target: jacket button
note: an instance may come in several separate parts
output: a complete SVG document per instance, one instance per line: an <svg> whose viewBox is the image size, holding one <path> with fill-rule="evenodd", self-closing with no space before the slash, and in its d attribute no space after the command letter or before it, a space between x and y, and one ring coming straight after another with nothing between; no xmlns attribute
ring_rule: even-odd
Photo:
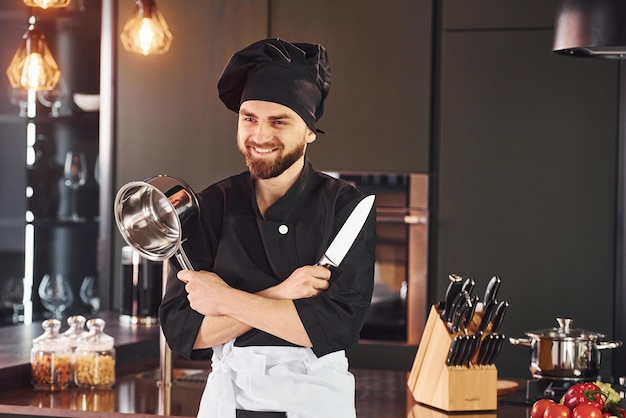
<svg viewBox="0 0 626 418"><path fill-rule="evenodd" d="M287 234L289 229L286 225L282 224L284 225L280 225L278 229L279 233L283 235Z"/></svg>

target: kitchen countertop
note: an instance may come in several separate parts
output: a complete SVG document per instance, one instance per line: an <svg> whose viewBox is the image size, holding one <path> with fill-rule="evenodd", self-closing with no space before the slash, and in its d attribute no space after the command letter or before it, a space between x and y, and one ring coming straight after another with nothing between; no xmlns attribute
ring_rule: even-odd
<svg viewBox="0 0 626 418"><path fill-rule="evenodd" d="M57 392L37 391L27 387L0 392L0 415L5 414L72 418L70 417L118 418L131 414L135 417L144 418L153 418L158 414L159 390L154 372L124 376L118 379L114 388L109 391L86 391L75 389ZM530 413L530 406L500 402L497 411L468 412L450 414L416 403L405 385L409 373L396 371L354 369L356 384L356 405L358 418L444 418L448 417L479 418L527 418ZM188 374L175 380L171 389L171 401L169 417L195 417L204 385L202 378L206 375L206 371L196 371L201 378L194 382L195 374Z"/></svg>
<svg viewBox="0 0 626 418"><path fill-rule="evenodd" d="M74 389L54 392L34 390L30 383L30 351L33 339L43 333L40 323L0 328L0 338L3 343L0 349L0 416L23 416L119 418L130 414L134 417L147 418L163 414L159 409L161 388L159 384L159 326L121 325L118 313L101 313L96 315L106 321L105 332L115 337L117 356L117 381L113 388L107 391L94 391ZM408 372L397 370L381 370L358 367L351 370L355 376L357 417L362 418L442 418L450 416L469 418L525 418L529 416L530 407L520 402L507 402L507 397L500 400L497 411L458 413L450 414L416 403L407 387ZM175 361L175 368L170 394L171 401L168 415L174 417L195 417L207 372L208 363L194 363Z"/></svg>

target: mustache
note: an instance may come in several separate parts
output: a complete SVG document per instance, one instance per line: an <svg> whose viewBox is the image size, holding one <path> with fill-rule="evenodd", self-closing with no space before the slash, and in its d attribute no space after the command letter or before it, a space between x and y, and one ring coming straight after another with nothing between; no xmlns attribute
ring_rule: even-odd
<svg viewBox="0 0 626 418"><path fill-rule="evenodd" d="M266 141L262 143L257 142L252 139L246 139L244 143L244 146L248 148L255 147L261 147L282 148L283 144L279 141L278 140Z"/></svg>

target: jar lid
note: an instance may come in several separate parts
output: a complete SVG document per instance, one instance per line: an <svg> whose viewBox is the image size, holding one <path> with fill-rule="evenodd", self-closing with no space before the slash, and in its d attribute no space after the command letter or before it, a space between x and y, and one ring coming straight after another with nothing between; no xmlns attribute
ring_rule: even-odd
<svg viewBox="0 0 626 418"><path fill-rule="evenodd" d="M108 350L114 348L114 338L111 336L103 332L105 325L105 321L100 318L95 318L87 321L88 334L78 340L78 348L85 350L97 351L98 350Z"/></svg>
<svg viewBox="0 0 626 418"><path fill-rule="evenodd" d="M61 321L57 319L49 319L42 322L42 327L44 330L43 334L33 340L33 346L41 350L60 351L69 350L69 339L59 332L61 325Z"/></svg>
<svg viewBox="0 0 626 418"><path fill-rule="evenodd" d="M81 315L75 315L68 317L67 322L69 328L63 333L70 341L70 346L76 346L77 340L87 335L87 331L85 330L86 318Z"/></svg>
<svg viewBox="0 0 626 418"><path fill-rule="evenodd" d="M558 327L528 332L526 334L531 337L557 339L575 339L594 340L605 337L606 335L582 329L571 328L574 319L566 318L556 318L559 325Z"/></svg>

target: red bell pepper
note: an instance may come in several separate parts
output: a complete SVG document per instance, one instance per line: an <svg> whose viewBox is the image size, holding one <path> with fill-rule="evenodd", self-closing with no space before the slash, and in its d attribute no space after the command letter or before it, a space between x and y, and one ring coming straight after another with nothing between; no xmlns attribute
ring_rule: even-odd
<svg viewBox="0 0 626 418"><path fill-rule="evenodd" d="M585 382L572 385L565 393L563 403L571 409L573 410L578 404L585 403L591 405L602 411L604 409L605 399L607 396L601 389L601 388L594 383L590 382Z"/></svg>

